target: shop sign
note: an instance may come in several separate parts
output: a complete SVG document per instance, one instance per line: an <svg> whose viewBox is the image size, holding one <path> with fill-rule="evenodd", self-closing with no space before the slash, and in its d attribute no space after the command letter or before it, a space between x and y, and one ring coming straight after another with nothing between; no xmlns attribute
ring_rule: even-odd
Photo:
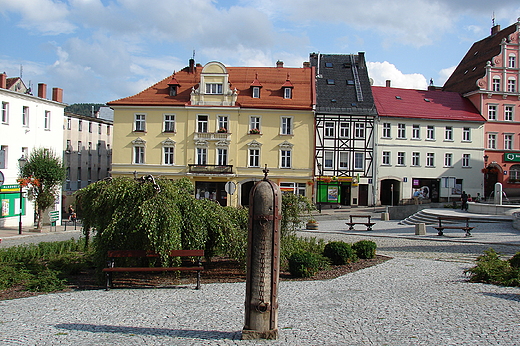
<svg viewBox="0 0 520 346"><path fill-rule="evenodd" d="M507 162L520 162L520 153L504 153L504 161Z"/></svg>

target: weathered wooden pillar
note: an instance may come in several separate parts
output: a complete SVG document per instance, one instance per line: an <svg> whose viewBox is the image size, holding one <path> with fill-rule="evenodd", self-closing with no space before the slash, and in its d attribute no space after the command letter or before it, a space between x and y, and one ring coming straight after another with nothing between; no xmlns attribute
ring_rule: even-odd
<svg viewBox="0 0 520 346"><path fill-rule="evenodd" d="M278 185L267 179L267 167L264 171L265 175L264 179L256 183L250 194L248 238L247 269L245 311L245 323L242 333L242 339L277 339L278 335L278 294L280 241L281 193Z"/></svg>

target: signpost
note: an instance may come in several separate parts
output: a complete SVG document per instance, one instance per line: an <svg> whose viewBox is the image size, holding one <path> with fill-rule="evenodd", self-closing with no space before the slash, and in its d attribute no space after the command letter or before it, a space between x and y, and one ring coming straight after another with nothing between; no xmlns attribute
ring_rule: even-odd
<svg viewBox="0 0 520 346"><path fill-rule="evenodd" d="M50 229L52 232L52 227L53 225L55 226L55 230L56 232L57 222L59 218L59 211L53 211L49 212L49 213L51 225L51 229Z"/></svg>

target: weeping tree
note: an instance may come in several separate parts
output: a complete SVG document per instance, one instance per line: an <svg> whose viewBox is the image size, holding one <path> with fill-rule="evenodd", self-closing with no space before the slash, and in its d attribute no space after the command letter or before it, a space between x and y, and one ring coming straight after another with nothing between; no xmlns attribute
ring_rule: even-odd
<svg viewBox="0 0 520 346"><path fill-rule="evenodd" d="M151 175L137 179L125 178L106 179L92 184L77 192L77 205L82 211L83 230L87 239L93 234L98 266L104 266L107 250L120 249L155 251L160 254L164 264L168 263L168 252L174 249L204 249L206 260L210 260L215 254L223 254L235 258L245 256L245 243L247 236L247 212L232 211L211 200L198 200L193 197L194 188L192 183L186 178L174 181L166 179L154 179Z"/></svg>
<svg viewBox="0 0 520 346"><path fill-rule="evenodd" d="M37 229L42 229L42 224L43 216L46 210L53 205L56 199L59 195L59 191L66 177L66 169L63 164L61 158L55 154L53 150L45 148L37 148L31 152L25 164L19 167L20 171L20 178L18 181L21 186L28 188L28 197L34 200L37 217Z"/></svg>

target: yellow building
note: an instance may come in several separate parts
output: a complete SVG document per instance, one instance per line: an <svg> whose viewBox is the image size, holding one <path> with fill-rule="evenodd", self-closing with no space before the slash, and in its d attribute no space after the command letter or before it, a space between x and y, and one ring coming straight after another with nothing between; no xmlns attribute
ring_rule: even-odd
<svg viewBox="0 0 520 346"><path fill-rule="evenodd" d="M313 189L314 127L313 105L314 101L312 68L307 64L301 68L284 68L282 62L278 62L276 67L225 67L221 62L211 62L202 67L191 59L189 66L135 95L107 103L114 111L113 159L112 176L154 175L172 179L187 177L194 182L197 198L207 198L215 200L224 205L249 205L249 192L255 182L262 178L265 165L269 168L269 178L278 183L283 191L290 191L311 197Z"/></svg>

